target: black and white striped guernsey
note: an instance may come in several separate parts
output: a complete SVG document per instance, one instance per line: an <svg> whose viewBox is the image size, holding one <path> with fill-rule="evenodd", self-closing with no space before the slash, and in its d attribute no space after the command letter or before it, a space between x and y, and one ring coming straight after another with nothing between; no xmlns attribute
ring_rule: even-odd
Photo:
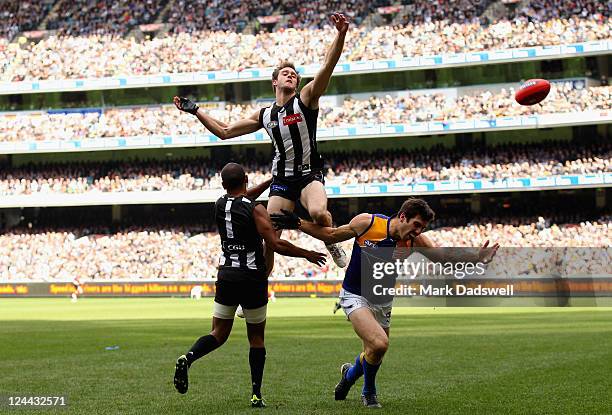
<svg viewBox="0 0 612 415"><path fill-rule="evenodd" d="M272 168L272 176L283 177L302 176L321 169L323 163L317 149L316 136L318 109L314 110L307 107L301 100L297 93L283 106L278 106L275 102L272 106L261 109L259 119L261 126L266 130L274 145L275 153Z"/></svg>
<svg viewBox="0 0 612 415"><path fill-rule="evenodd" d="M244 196L233 197L226 194L217 200L215 207L215 218L222 243L222 251L219 261L219 268L218 279L236 280L253 278L257 279L266 278L266 269L263 251L263 240L256 227L253 213L256 203Z"/></svg>

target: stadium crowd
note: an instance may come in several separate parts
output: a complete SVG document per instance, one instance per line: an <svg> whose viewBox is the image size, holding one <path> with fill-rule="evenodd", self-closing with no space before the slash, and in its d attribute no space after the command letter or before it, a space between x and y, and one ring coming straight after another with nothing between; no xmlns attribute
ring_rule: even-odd
<svg viewBox="0 0 612 415"><path fill-rule="evenodd" d="M176 0L171 6L165 17L164 21L173 25L172 33L188 33L205 30L220 31L232 31L241 32L248 23L257 17L272 15L279 5L281 0L250 1L230 0Z"/></svg>
<svg viewBox="0 0 612 415"><path fill-rule="evenodd" d="M339 126L421 122L428 121L453 121L473 119L490 119L498 117L537 114L579 112L587 110L609 110L612 102L612 86L577 89L572 82L554 84L549 97L539 106L520 106L514 100L514 89L505 89L497 93L486 91L452 97L437 92L415 93L405 96L373 96L368 99L345 98L341 107L321 102L318 126L322 128ZM102 137L119 137L205 133L204 127L191 117L181 113L172 105L131 107L52 113L10 113L0 114L0 141L78 140ZM216 104L211 104L210 115L225 122L233 122L251 115L258 109L250 104L228 104L223 108Z"/></svg>
<svg viewBox="0 0 612 415"><path fill-rule="evenodd" d="M531 144L507 144L490 147L476 144L469 150L447 148L441 145L425 149L421 148L412 150L398 149L370 152L336 152L324 154L326 161L326 183L330 185L381 182L400 182L406 184L442 180L480 179L503 180L516 177L531 177L612 172L612 142L608 141L581 143L569 141L553 141ZM22 195L44 193L120 192L221 189L220 171L224 163L214 159L204 158L192 158L168 161L151 160L145 161L134 160L118 162L84 162L64 164L33 164L17 167L0 167L0 195ZM256 158L244 164L244 157L233 157L242 162L249 173L249 183L261 183L269 174L268 159L261 154Z"/></svg>
<svg viewBox="0 0 612 415"><path fill-rule="evenodd" d="M342 2L338 0L326 0L306 2L295 0L284 0L280 2L279 13L289 17L278 24L277 30L293 28L316 30L324 27L329 24L329 15L334 12L342 12L348 17L353 24L360 25L369 13L375 13L377 8L391 5L392 0L354 0L346 2Z"/></svg>
<svg viewBox="0 0 612 415"><path fill-rule="evenodd" d="M44 1L20 0L3 0L1 4L0 15L0 39L10 40L13 36L19 32L32 30L37 28L39 24L51 8L52 3Z"/></svg>
<svg viewBox="0 0 612 415"><path fill-rule="evenodd" d="M148 22L159 10L159 1L120 2L117 6L103 9L111 23L108 27L100 26L101 19L93 7L82 7L84 0L69 3L73 13L48 22L61 29L59 35L54 35L35 43L27 43L12 56L10 62L0 62L4 68L0 81L86 78L107 76L194 72L212 70L240 70L251 67L267 67L287 58L302 65L323 62L325 51L320 45L330 43L335 30L325 24L325 16L338 7L349 10L359 22L363 14L372 10L373 4L365 0L354 0L349 6L330 0L319 2L302 2L295 8L292 1L265 3L268 11L278 4L292 10L292 17L275 32L262 32L255 35L238 33L235 25L260 12L247 6L237 7L236 1L224 2L216 1L205 9L196 2L175 2L175 8L183 5L194 10L193 23L184 11L169 10L168 18L176 24L174 32L140 41L122 36L120 32L136 23ZM424 7L421 3L431 3L420 0L413 5L417 13L406 12L400 22L372 28L365 25L353 26L348 35L341 61L353 61L522 47L526 46L567 44L584 41L608 39L612 36L609 4L595 0L581 0L579 8L573 0L554 0L554 6L540 8L551 1L535 0L515 16L488 24L476 18L478 13L462 12L464 2L438 1L436 5ZM469 1L470 5L485 4L477 1ZM464 10L481 10L473 7ZM199 28L220 30L195 30Z"/></svg>
<svg viewBox="0 0 612 415"><path fill-rule="evenodd" d="M424 23L443 20L453 23L458 23L480 21L480 17L485 10L494 0L467 0L445 1L415 0L401 0L402 5L407 6L406 10L411 22L416 23Z"/></svg>
<svg viewBox="0 0 612 415"><path fill-rule="evenodd" d="M160 11L165 2L158 0L98 0L94 1L88 0L59 0L62 2L57 7L56 11L49 16L46 23L46 30L56 30L58 35L68 37L107 33L122 35L127 34L131 28L139 24L151 23Z"/></svg>
<svg viewBox="0 0 612 415"><path fill-rule="evenodd" d="M133 227L113 232L107 230L91 228L55 229L30 229L26 227L13 229L0 235L0 281L32 280L39 281L71 280L78 275L83 281L115 279L179 279L192 280L214 278L220 251L218 234L211 232L204 232L200 229L185 227L153 227L141 228ZM526 221L513 225L503 221L485 222L449 228L434 229L426 233L440 246L478 247L488 239L493 243L499 242L502 247L602 247L609 248L612 244L612 217L602 217L597 220L570 224L552 224L542 227L539 222ZM321 269L304 260L277 256L273 278L343 278L343 272L335 266L331 260ZM303 247L325 252L323 243L297 231L285 231L283 237ZM516 270L523 273L533 273L537 269L536 256L528 250L522 250L523 254L530 256L533 266L525 266ZM592 271L589 267L601 266L601 261L580 264L586 266L579 272L599 272L595 267ZM346 241L343 246L349 253L353 241ZM500 255L499 263L507 263ZM572 255L581 255L576 251L572 251Z"/></svg>

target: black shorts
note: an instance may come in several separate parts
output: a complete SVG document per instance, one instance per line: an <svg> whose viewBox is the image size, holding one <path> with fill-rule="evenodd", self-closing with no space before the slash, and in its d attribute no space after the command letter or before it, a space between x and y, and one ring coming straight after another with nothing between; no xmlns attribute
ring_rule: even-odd
<svg viewBox="0 0 612 415"><path fill-rule="evenodd" d="M232 306L241 305L243 309L254 309L262 307L268 303L268 279L260 281L247 280L241 281L235 281L217 280L216 285L215 302L227 306Z"/></svg>
<svg viewBox="0 0 612 415"><path fill-rule="evenodd" d="M274 176L270 188L269 196L279 196L294 202L300 199L301 191L309 184L314 181L318 181L324 184L324 177L322 171L316 171L309 174L295 178L293 177L282 177Z"/></svg>

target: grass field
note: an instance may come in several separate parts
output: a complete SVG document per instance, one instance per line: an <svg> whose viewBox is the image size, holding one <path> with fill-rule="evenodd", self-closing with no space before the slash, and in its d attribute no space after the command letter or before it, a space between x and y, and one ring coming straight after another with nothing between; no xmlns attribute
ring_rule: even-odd
<svg viewBox="0 0 612 415"><path fill-rule="evenodd" d="M0 304L0 395L68 395L69 407L56 413L152 414L157 413L180 414L249 413L250 381L244 320L237 320L231 337L224 346L196 363L190 371L190 389L187 395L176 394L172 384L175 358L186 351L197 337L209 331L212 300L193 301L185 299L83 299L74 305L67 299L1 299ZM487 308L469 309L395 308L393 317L390 349L378 376L379 397L383 405L382 413L409 414L611 414L612 334L612 309L544 308ZM365 412L359 401L361 382L356 385L345 402L333 401L333 387L338 380L340 363L354 359L361 346L341 313L331 315L333 299L281 299L270 305L267 336L268 353L263 392L268 404L265 413L300 414L304 413L351 414ZM8 409L0 407L0 413L26 413ZM118 345L120 349L106 352L105 347Z"/></svg>

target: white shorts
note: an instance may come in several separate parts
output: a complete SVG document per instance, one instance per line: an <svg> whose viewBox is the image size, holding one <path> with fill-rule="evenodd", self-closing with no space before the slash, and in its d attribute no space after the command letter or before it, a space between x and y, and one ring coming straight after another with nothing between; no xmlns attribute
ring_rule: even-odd
<svg viewBox="0 0 612 415"><path fill-rule="evenodd" d="M339 297L340 305L348 318L351 313L360 308L368 308L373 314L377 322L384 328L389 328L390 324L392 307L392 302L380 305L371 303L365 298L359 295L354 294L341 288Z"/></svg>
<svg viewBox="0 0 612 415"><path fill-rule="evenodd" d="M267 304L261 307L253 309L243 309L244 317L247 323L252 324L257 324L261 323L266 320L267 314ZM214 301L213 316L220 319L233 320L237 309L239 305L229 306L223 305Z"/></svg>

